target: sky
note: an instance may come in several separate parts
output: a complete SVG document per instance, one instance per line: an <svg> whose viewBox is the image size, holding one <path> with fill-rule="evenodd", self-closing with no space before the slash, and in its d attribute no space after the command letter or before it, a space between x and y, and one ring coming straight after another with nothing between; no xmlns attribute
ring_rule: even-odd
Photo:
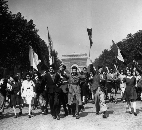
<svg viewBox="0 0 142 130"><path fill-rule="evenodd" d="M90 55L92 60L96 59L101 54L104 49L110 49L111 44L113 39L116 43L127 37L127 34L131 33L133 34L142 29L142 0L8 0L9 10L14 14L21 12L23 17L28 20L32 19L36 27L39 31L38 33L41 38L48 44L48 36L47 25L53 42L53 47L58 53L59 59L63 55L75 53L85 53L89 54L89 49L90 45L89 38L87 32L87 27L92 29L92 35L93 45L91 49Z"/></svg>

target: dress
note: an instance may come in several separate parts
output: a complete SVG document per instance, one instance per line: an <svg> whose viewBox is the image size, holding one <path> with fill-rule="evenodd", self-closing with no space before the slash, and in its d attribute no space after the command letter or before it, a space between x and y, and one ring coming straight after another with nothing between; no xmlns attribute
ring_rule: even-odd
<svg viewBox="0 0 142 130"><path fill-rule="evenodd" d="M32 103L32 100L34 96L34 89L35 85L33 81L31 80L29 81L25 80L24 82L23 80L22 87L23 91L21 96L25 99L25 103L30 104Z"/></svg>
<svg viewBox="0 0 142 130"><path fill-rule="evenodd" d="M136 82L136 78L134 77L132 77L130 78L127 77L122 80L125 82L126 82L126 86L124 94L124 99L127 101L135 101L137 99L137 95L135 86Z"/></svg>
<svg viewBox="0 0 142 130"><path fill-rule="evenodd" d="M21 85L20 87L21 84L17 82L16 82L12 84L11 83L12 88L11 95L11 105L13 106L20 105L21 98L20 91ZM18 91L19 93L17 96Z"/></svg>
<svg viewBox="0 0 142 130"><path fill-rule="evenodd" d="M4 108L4 103L6 96L6 87L7 87L6 83L3 82L5 81L0 80L0 113L2 113Z"/></svg>

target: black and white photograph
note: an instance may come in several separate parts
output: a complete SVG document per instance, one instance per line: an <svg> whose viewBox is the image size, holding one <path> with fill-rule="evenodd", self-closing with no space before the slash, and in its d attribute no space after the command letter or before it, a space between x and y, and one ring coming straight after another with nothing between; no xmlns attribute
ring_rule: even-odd
<svg viewBox="0 0 142 130"><path fill-rule="evenodd" d="M0 130L142 130L142 0L0 0Z"/></svg>

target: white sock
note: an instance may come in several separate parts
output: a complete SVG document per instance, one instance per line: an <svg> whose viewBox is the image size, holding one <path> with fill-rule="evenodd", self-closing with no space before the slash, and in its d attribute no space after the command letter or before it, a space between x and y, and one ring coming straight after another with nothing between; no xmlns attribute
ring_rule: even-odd
<svg viewBox="0 0 142 130"><path fill-rule="evenodd" d="M141 94L141 101L142 99L142 92Z"/></svg>
<svg viewBox="0 0 142 130"><path fill-rule="evenodd" d="M136 111L136 102L133 102L133 107L135 113Z"/></svg>
<svg viewBox="0 0 142 130"><path fill-rule="evenodd" d="M31 115L31 104L29 104L29 115Z"/></svg>
<svg viewBox="0 0 142 130"><path fill-rule="evenodd" d="M16 109L13 105L14 114L16 115Z"/></svg>
<svg viewBox="0 0 142 130"><path fill-rule="evenodd" d="M85 102L85 96L83 96L83 102Z"/></svg>

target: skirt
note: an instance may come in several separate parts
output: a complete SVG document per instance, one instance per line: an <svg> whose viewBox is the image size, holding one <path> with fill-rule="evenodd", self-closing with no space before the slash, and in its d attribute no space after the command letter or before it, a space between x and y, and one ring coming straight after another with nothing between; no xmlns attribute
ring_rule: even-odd
<svg viewBox="0 0 142 130"><path fill-rule="evenodd" d="M110 82L108 82L106 83L107 93L111 93L112 92L112 88L114 88L114 83Z"/></svg>
<svg viewBox="0 0 142 130"><path fill-rule="evenodd" d="M23 99L25 104L33 104L34 102L35 93L31 91L24 91L21 96L22 96Z"/></svg>
<svg viewBox="0 0 142 130"><path fill-rule="evenodd" d="M88 92L88 84L87 83L83 83L81 86L81 95L83 96L87 96Z"/></svg>
<svg viewBox="0 0 142 130"><path fill-rule="evenodd" d="M17 106L15 105L20 105L21 103L21 96L20 95L12 94L11 97L11 105L15 107Z"/></svg>
<svg viewBox="0 0 142 130"><path fill-rule="evenodd" d="M135 86L130 86L126 87L124 94L124 95L123 99L127 101L136 101L137 97L137 94Z"/></svg>

